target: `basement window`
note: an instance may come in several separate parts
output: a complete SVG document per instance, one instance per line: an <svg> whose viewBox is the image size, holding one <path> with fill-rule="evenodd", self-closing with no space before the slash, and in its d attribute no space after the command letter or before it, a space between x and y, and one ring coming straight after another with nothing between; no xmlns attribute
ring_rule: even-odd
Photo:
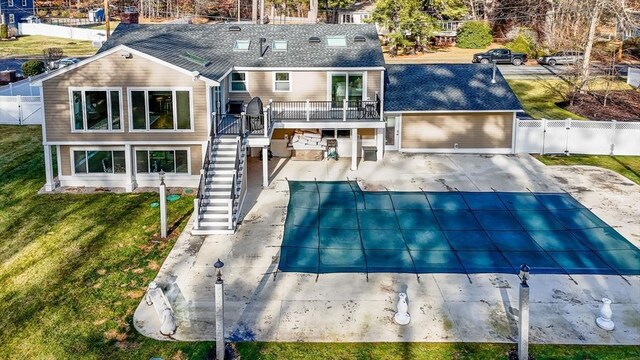
<svg viewBox="0 0 640 360"><path fill-rule="evenodd" d="M346 41L346 37L344 36L327 36L327 46L330 47L345 47L347 46Z"/></svg>
<svg viewBox="0 0 640 360"><path fill-rule="evenodd" d="M235 44L234 45L234 51L248 51L249 49L250 44L250 40L236 40Z"/></svg>

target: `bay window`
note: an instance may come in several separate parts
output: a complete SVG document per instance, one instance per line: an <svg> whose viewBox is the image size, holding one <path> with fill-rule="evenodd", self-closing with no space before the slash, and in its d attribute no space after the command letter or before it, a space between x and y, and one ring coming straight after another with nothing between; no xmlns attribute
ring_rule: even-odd
<svg viewBox="0 0 640 360"><path fill-rule="evenodd" d="M130 102L130 110L131 126L132 130L192 130L192 122L191 95L189 90L136 90L129 90Z"/></svg>
<svg viewBox="0 0 640 360"><path fill-rule="evenodd" d="M103 173L120 174L124 174L126 171L125 158L125 151L101 150L73 150L73 164L75 174Z"/></svg>
<svg viewBox="0 0 640 360"><path fill-rule="evenodd" d="M118 89L76 89L70 88L71 113L74 131L122 131L121 118L121 91Z"/></svg>
<svg viewBox="0 0 640 360"><path fill-rule="evenodd" d="M162 171L169 173L188 173L189 171L188 150L136 150L136 173L156 173Z"/></svg>

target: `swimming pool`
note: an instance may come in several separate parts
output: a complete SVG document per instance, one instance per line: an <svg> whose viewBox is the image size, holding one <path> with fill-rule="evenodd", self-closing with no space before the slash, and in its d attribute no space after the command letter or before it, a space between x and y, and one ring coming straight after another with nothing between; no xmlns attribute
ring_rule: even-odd
<svg viewBox="0 0 640 360"><path fill-rule="evenodd" d="M640 275L640 250L568 194L564 193L468 192L374 192L362 191L355 181L322 182L308 181L289 181L290 196L279 263L279 271L311 273L384 272L407 273L517 273L521 264L526 263L532 268L532 273L561 274L599 274Z"/></svg>

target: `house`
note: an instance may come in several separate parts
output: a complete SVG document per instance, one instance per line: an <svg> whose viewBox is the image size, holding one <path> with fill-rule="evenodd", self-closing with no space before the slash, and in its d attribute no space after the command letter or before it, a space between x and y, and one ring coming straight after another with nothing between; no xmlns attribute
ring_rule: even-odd
<svg viewBox="0 0 640 360"><path fill-rule="evenodd" d="M401 65L387 65L384 109L387 126L387 145L392 149L405 152L456 153L499 153L506 154L515 152L515 137L516 113L522 111L520 103L499 71L493 71L492 65L465 64Z"/></svg>
<svg viewBox="0 0 640 360"><path fill-rule="evenodd" d="M153 25L121 24L95 56L50 73L34 82L41 90L45 120L42 128L46 170L45 191L52 191L57 186L121 187L128 191L141 187L158 187L160 171L166 173L165 182L168 186L199 188L194 204L197 215L193 232L203 234L235 231L246 190L247 156L262 157L262 185L268 186L268 154L302 160L320 160L336 152L342 157L351 158L351 169L356 170L360 157L382 160L385 151L513 153L513 124L519 104L499 72L492 76L492 68L479 65L385 65L375 24L256 25L251 24L183 25ZM57 175L53 171L53 151L57 154Z"/></svg>
<svg viewBox="0 0 640 360"><path fill-rule="evenodd" d="M0 23L7 25L9 29L13 29L17 30L19 22L24 18L34 15L34 0L0 0Z"/></svg>
<svg viewBox="0 0 640 360"><path fill-rule="evenodd" d="M263 154L263 185L268 185L267 148L271 143L285 155L293 148L293 155L303 158L322 158L328 139L336 139L341 157L353 157L352 164L354 168L363 145L376 147L378 158L383 156L385 126L382 115L384 61L374 25L153 25L121 24L95 56L51 73L35 82L41 87L44 115L43 133L46 169L46 190L53 190L57 186L97 186L122 187L129 192L137 187L158 186L158 171L165 171L167 185L199 188L196 211L202 211L199 227L210 231L233 228L246 184L245 154ZM57 180L54 175L51 155L54 148L57 155Z"/></svg>
<svg viewBox="0 0 640 360"><path fill-rule="evenodd" d="M342 9L337 11L337 20L338 24L362 24L366 23L366 20L369 19L375 7L374 1L365 1L359 2L353 4L346 9Z"/></svg>

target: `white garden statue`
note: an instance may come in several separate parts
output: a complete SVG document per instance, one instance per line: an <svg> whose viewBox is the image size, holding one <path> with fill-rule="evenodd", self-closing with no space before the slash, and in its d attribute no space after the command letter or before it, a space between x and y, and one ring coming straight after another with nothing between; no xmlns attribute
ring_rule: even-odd
<svg viewBox="0 0 640 360"><path fill-rule="evenodd" d="M398 296L399 298L397 306L397 312L394 316L394 320L397 324L402 325L408 325L411 319L408 311L408 306L406 300L406 293L399 293Z"/></svg>
<svg viewBox="0 0 640 360"><path fill-rule="evenodd" d="M175 333L177 327L174 319L172 310L168 308L163 310L162 315L160 331L161 334L166 336L171 335Z"/></svg>
<svg viewBox="0 0 640 360"><path fill-rule="evenodd" d="M601 328L605 330L610 331L614 329L615 325L613 321L611 320L612 316L612 312L611 305L612 301L608 298L602 298L602 304L600 308L600 316L596 320L596 324Z"/></svg>

